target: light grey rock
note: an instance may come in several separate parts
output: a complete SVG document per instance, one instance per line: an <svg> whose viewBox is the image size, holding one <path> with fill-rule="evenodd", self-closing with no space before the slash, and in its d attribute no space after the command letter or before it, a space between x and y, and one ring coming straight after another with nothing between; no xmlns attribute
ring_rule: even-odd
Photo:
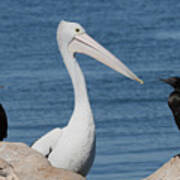
<svg viewBox="0 0 180 180"><path fill-rule="evenodd" d="M12 166L5 161L6 160L0 159L0 180L19 180L19 179L15 173L14 170L13 166Z"/></svg>
<svg viewBox="0 0 180 180"><path fill-rule="evenodd" d="M0 169L2 165L3 166L7 167L5 168L4 168L2 172L7 172L10 174L14 175L14 179L8 179L8 177L1 177L6 179L1 179L0 175L0 180L85 180L85 178L73 172L66 170L58 168L52 167L46 158L39 153L30 148L26 145L22 143L16 143L0 142L0 160L3 159L0 162ZM4 163L5 165L2 164Z"/></svg>
<svg viewBox="0 0 180 180"><path fill-rule="evenodd" d="M170 160L157 170L151 175L143 180L180 180L180 156L176 156L170 159Z"/></svg>

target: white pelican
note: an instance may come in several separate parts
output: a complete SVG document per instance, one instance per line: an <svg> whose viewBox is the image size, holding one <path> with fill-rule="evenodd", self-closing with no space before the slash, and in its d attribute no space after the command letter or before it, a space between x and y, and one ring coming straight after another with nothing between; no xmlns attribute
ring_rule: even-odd
<svg viewBox="0 0 180 180"><path fill-rule="evenodd" d="M89 36L85 31L83 27L76 23L69 22L65 21L61 21L58 27L57 32L57 39L58 45L68 72L72 80L74 91L75 101L74 105L74 109L70 120L67 126L63 128L57 128L52 130L43 136L35 142L32 146L32 148L40 152L45 156L49 158L48 159L53 166L70 170L79 173L85 177L92 165L95 155L95 146L96 142L95 131L95 124L93 118L93 116L88 98L85 80L82 72L79 65L76 60L74 54L76 53L80 53L88 55L101 62L122 74L128 77L141 83L144 82L141 80L132 72L118 59Z"/></svg>

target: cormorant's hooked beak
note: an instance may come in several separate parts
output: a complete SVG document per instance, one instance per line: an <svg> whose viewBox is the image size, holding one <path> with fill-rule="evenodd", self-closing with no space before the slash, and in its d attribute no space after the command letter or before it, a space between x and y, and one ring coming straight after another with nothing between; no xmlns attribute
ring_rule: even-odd
<svg viewBox="0 0 180 180"><path fill-rule="evenodd" d="M160 81L164 82L168 84L173 87L175 87L176 83L176 78L172 77L174 78L170 78L164 79L160 78Z"/></svg>
<svg viewBox="0 0 180 180"><path fill-rule="evenodd" d="M0 88L4 88L4 87L0 85Z"/></svg>
<svg viewBox="0 0 180 180"><path fill-rule="evenodd" d="M114 70L133 80L135 80L142 84L145 83L140 79L130 70L117 58L102 46L90 37L88 34L84 33L82 34L76 35L69 45L69 49L74 53L76 52L88 55L99 61L104 64L110 67Z"/></svg>

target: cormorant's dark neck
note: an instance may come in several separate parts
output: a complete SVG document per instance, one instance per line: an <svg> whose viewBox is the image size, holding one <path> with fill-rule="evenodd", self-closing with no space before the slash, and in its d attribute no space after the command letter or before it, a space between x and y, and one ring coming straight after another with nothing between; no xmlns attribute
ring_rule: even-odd
<svg viewBox="0 0 180 180"><path fill-rule="evenodd" d="M176 87L174 92L180 93L180 87Z"/></svg>
<svg viewBox="0 0 180 180"><path fill-rule="evenodd" d="M175 91L171 93L168 99L168 104L173 114L174 118L179 130L180 130L180 92L179 90L175 90Z"/></svg>
<svg viewBox="0 0 180 180"><path fill-rule="evenodd" d="M174 118L177 126L180 131L180 113L176 112L172 113L174 114Z"/></svg>

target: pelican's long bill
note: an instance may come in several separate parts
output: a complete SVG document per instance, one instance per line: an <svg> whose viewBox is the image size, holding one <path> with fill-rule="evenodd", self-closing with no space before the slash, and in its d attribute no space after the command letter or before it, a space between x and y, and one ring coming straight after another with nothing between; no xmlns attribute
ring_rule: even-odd
<svg viewBox="0 0 180 180"><path fill-rule="evenodd" d="M76 35L74 39L70 42L69 46L69 50L70 50L75 53L76 52L80 53L85 54L92 57L97 60L106 65L110 67L114 70L120 73L129 78L137 81L142 84L143 84L143 81L140 79L128 68L117 58L102 46L97 42L91 38L88 34L84 33L82 34Z"/></svg>

